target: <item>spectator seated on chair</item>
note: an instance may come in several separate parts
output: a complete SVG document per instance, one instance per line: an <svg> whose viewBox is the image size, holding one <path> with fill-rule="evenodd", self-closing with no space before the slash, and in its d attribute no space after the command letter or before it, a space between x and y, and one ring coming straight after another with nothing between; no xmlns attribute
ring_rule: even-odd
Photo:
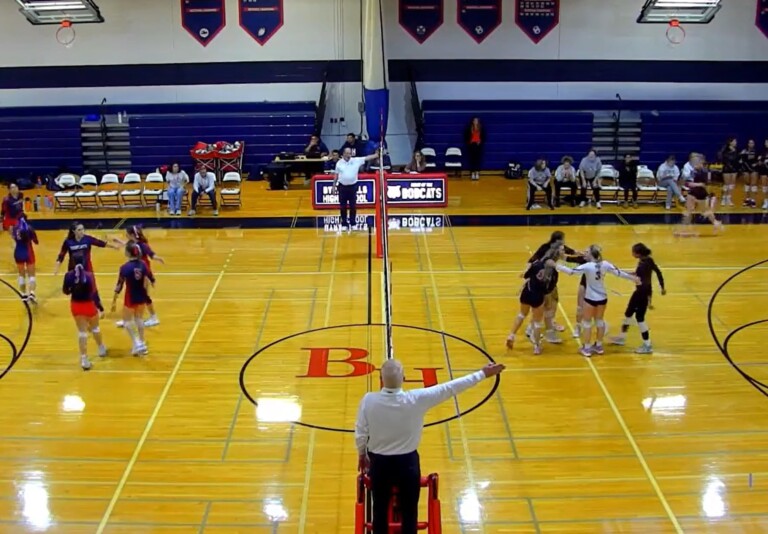
<svg viewBox="0 0 768 534"><path fill-rule="evenodd" d="M570 202L571 207L575 207L578 197L578 180L576 174L576 170L573 166L573 158L569 156L564 156L561 161L561 165L558 166L555 172L555 204L558 208L561 204L561 193L562 189L566 188L570 189L570 195L562 199Z"/></svg>
<svg viewBox="0 0 768 534"><path fill-rule="evenodd" d="M168 211L169 215L181 215L181 208L182 200L186 194L186 185L190 181L186 172L180 169L179 163L174 162L171 166L170 170L166 173L166 181L168 185L167 194L168 192Z"/></svg>
<svg viewBox="0 0 768 534"><path fill-rule="evenodd" d="M547 167L545 159L538 159L533 167L529 170L528 177L528 200L526 210L535 209L540 209L539 205L535 203L535 196L538 191L544 192L546 198L547 204L550 209L554 209L552 202L552 197L551 172Z"/></svg>
<svg viewBox="0 0 768 534"><path fill-rule="evenodd" d="M413 154L412 159L408 165L404 169L405 172L414 173L421 173L425 172L427 167L426 160L423 154L419 151L414 151Z"/></svg>
<svg viewBox="0 0 768 534"><path fill-rule="evenodd" d="M677 198L681 204L685 204L685 199L682 194L678 182L680 175L680 170L676 164L676 159L674 155L669 155L665 162L661 164L657 171L656 177L659 187L666 189L666 198L665 207L668 211L672 206L673 199Z"/></svg>
<svg viewBox="0 0 768 534"><path fill-rule="evenodd" d="M324 165L324 171L327 173L334 173L337 163L341 158L339 150L333 150L330 154L328 159Z"/></svg>
<svg viewBox="0 0 768 534"><path fill-rule="evenodd" d="M357 139L357 137L354 133L350 133L346 135L346 140L339 150L342 155L347 147L352 150L352 157L357 157L364 156L365 150L365 143Z"/></svg>
<svg viewBox="0 0 768 534"><path fill-rule="evenodd" d="M218 209L216 197L216 184L215 175L204 168L201 168L194 178L191 204L191 208L188 213L189 216L194 216L196 213L196 209L200 195L207 195L211 202L213 209L213 214L218 217Z"/></svg>
<svg viewBox="0 0 768 534"><path fill-rule="evenodd" d="M328 155L329 151L326 145L324 144L319 136L313 133L310 138L309 144L305 147L304 152L306 157L315 159L323 157Z"/></svg>
<svg viewBox="0 0 768 534"><path fill-rule="evenodd" d="M623 207L626 208L629 206L629 195L632 194L632 198L631 202L633 207L638 208L638 182L637 178L638 168L638 160L634 158L631 154L626 154L623 163L619 169L619 186L623 191Z"/></svg>

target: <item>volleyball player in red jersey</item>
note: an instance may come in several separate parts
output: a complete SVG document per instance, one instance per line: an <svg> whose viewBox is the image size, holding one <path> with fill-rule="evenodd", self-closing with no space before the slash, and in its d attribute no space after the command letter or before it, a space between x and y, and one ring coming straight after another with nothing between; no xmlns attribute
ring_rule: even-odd
<svg viewBox="0 0 768 534"><path fill-rule="evenodd" d="M0 211L2 215L2 221L3 231L11 232L14 226L16 226L19 220L24 217L24 199L17 185L13 182L9 187L9 194L3 199Z"/></svg>
<svg viewBox="0 0 768 534"><path fill-rule="evenodd" d="M132 241L137 243L141 249L141 259L146 265L151 273L151 260L155 260L164 265L164 260L160 256L156 255L150 246L146 237L141 227L137 225L133 225L126 229L126 234L128 238L128 242ZM159 320L157 317L151 296L147 303L147 309L149 313L149 318L144 321L144 327L150 327L155 326L159 324ZM113 241L124 246L128 243L114 237ZM119 327L123 327L124 323L121 319L115 323Z"/></svg>
<svg viewBox="0 0 768 534"><path fill-rule="evenodd" d="M24 300L36 303L35 291L36 287L34 245L39 243L36 233L32 227L27 223L26 218L22 216L11 230L11 235L15 243L14 257L18 270L18 284Z"/></svg>
<svg viewBox="0 0 768 534"><path fill-rule="evenodd" d="M99 326L99 314L95 301L95 280L92 273L86 271L82 264L76 264L73 269L65 274L63 285L63 293L70 296L70 309L78 330L78 336L81 364L83 370L90 370L92 365L87 355L87 343L89 330L98 346L98 357L106 357L107 349L103 342Z"/></svg>
<svg viewBox="0 0 768 534"><path fill-rule="evenodd" d="M154 286L155 280L153 275L148 267L141 259L141 247L136 242L129 242L124 249L128 261L120 268L118 281L116 286L111 308L112 312L116 311L117 298L125 286L123 314L124 327L133 342L132 353L135 356L147 355L148 351L144 336L144 325L143 318L144 310L149 300L147 284Z"/></svg>
<svg viewBox="0 0 768 534"><path fill-rule="evenodd" d="M102 248L107 247L118 249L118 245L113 245L92 236L85 234L84 225L78 222L74 222L71 227L67 236L62 245L61 250L57 258L54 274L57 274L64 259L65 255L69 254L68 270L73 270L75 265L79 264L83 266L87 272L91 273L94 290L94 299L97 309L102 313L104 312L97 286L91 256L91 251L93 246Z"/></svg>

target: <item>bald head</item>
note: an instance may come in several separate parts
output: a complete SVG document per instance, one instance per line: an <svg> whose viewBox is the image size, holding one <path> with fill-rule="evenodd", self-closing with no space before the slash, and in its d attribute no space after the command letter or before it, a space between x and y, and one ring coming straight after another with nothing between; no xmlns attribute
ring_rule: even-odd
<svg viewBox="0 0 768 534"><path fill-rule="evenodd" d="M382 364L381 371L381 376L383 387L393 389L398 389L402 387L404 377L403 374L403 366L398 360L392 359L388 359Z"/></svg>

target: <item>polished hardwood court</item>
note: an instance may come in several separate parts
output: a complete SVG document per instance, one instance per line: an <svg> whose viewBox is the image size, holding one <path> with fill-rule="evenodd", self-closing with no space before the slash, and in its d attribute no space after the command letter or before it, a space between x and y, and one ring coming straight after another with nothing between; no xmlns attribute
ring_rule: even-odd
<svg viewBox="0 0 768 534"><path fill-rule="evenodd" d="M351 431L360 397L379 383L373 367L383 359L382 263L373 256L370 273L368 233L339 234L322 228L173 230L147 228L150 243L167 264L153 266L158 280L153 295L162 324L148 330L149 356L130 357L128 336L114 325L115 315L101 322L110 355L99 360L90 346L94 369L80 370L75 330L53 266L64 232L40 231L38 306L32 310L32 336L16 364L0 382L0 532L125 533L271 532L353 533L356 453ZM410 387L451 378L481 367L489 356L508 365L496 391L490 380L431 412L420 451L424 472L439 472L444 533L764 532L768 523L768 415L765 397L727 361L710 334L709 323L720 342L744 324L763 319L768 308L768 263L746 271L722 286L736 271L765 259L766 226L734 225L718 236L702 225L700 237L675 238L669 225L562 226L575 249L601 243L607 259L624 269L635 266L629 247L639 240L651 247L667 281L668 295L657 293L648 320L656 353L649 357L632 353L641 338L633 326L626 347L608 347L606 355L584 360L567 330L562 345L546 345L540 357L523 341L511 352L503 344L516 310L520 273L532 248L547 240L554 227L441 227L428 232L391 231L395 354L404 363ZM726 348L735 365L754 379L768 383L768 361L763 350L768 328L765 322L737 331ZM11 288L0 287L0 332L20 349L29 323L26 309ZM122 259L120 251L96 249L93 258L102 295L108 302ZM616 332L632 287L629 281L610 279L609 333ZM578 278L561 278L559 323L572 329ZM14 352L8 343L0 345L0 364L4 370ZM15 286L9 258L4 260L4 280ZM96 237L121 236L121 230L94 230ZM708 311L714 291L722 289Z"/></svg>

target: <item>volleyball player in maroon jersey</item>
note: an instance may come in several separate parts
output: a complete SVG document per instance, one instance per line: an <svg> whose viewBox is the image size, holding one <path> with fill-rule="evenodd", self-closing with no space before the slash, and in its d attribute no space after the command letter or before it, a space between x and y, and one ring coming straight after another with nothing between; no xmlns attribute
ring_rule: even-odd
<svg viewBox="0 0 768 534"><path fill-rule="evenodd" d="M737 140L731 136L727 140L719 155L723 166L723 179L724 183L721 204L724 206L733 206L733 192L735 188L736 178L740 169L740 154L737 149Z"/></svg>
<svg viewBox="0 0 768 534"><path fill-rule="evenodd" d="M741 151L740 156L741 174L744 180L745 197L743 202L743 206L753 208L757 206L757 195L758 189L757 185L758 179L758 163L759 155L756 149L756 144L754 140L750 139L747 143L747 147Z"/></svg>
<svg viewBox="0 0 768 534"><path fill-rule="evenodd" d="M78 341L80 353L81 366L83 370L90 370L92 365L87 355L87 343L89 331L98 345L98 357L106 357L107 349L103 342L99 324L99 313L95 301L95 291L96 287L92 273L87 272L82 264L78 263L73 269L65 274L63 284L63 293L70 296L70 309L78 330Z"/></svg>
<svg viewBox="0 0 768 534"><path fill-rule="evenodd" d="M134 356L146 355L149 351L144 337L144 329L143 314L149 299L147 284L154 286L155 280L153 275L141 258L141 248L136 242L129 242L125 248L125 253L128 260L119 270L119 276L114 295L111 308L112 312L116 312L117 298L125 287L123 314L124 327L132 342L132 352Z"/></svg>
<svg viewBox="0 0 768 534"><path fill-rule="evenodd" d="M2 223L3 231L11 232L12 230L24 216L24 199L18 187L15 183L11 183L9 187L9 193L2 201L2 206L0 209L0 213L2 216Z"/></svg>
<svg viewBox="0 0 768 534"><path fill-rule="evenodd" d="M653 354L653 349L649 332L649 328L645 320L646 313L650 306L652 294L652 277L654 272L657 276L662 295L666 295L666 289L662 272L651 256L651 250L641 242L632 246L632 256L638 260L638 264L634 274L639 278L639 282L628 303L620 334L611 339L613 345L624 345L626 341L626 336L630 326L632 317L636 319L643 341L641 346L634 351L639 354Z"/></svg>
<svg viewBox="0 0 768 534"><path fill-rule="evenodd" d="M38 244L38 239L35 231L29 224L23 215L11 229L11 235L15 243L14 258L18 271L18 284L24 300L36 303L36 298L35 294L36 284L35 258L34 245Z"/></svg>
<svg viewBox="0 0 768 534"><path fill-rule="evenodd" d="M146 265L151 273L151 260L155 260L162 264L166 262L154 252L150 246L142 228L136 224L126 229L126 234L129 242L132 241L137 243L141 249L141 259ZM147 310L149 313L149 318L144 321L144 327L150 327L155 326L159 324L159 320L157 317L151 296L147 303ZM113 241L124 246L128 243L114 237ZM124 323L121 319L115 323L119 327L123 327Z"/></svg>
<svg viewBox="0 0 768 534"><path fill-rule="evenodd" d="M693 222L693 219L697 212L710 221L716 231L724 228L722 222L718 220L715 215L715 209L717 201L715 193L711 190L710 181L710 174L704 165L703 161L700 160L694 163L694 168L689 180L686 184L689 190L687 197L683 215L682 228L675 231L675 235L682 236L693 236L697 235L690 226Z"/></svg>

